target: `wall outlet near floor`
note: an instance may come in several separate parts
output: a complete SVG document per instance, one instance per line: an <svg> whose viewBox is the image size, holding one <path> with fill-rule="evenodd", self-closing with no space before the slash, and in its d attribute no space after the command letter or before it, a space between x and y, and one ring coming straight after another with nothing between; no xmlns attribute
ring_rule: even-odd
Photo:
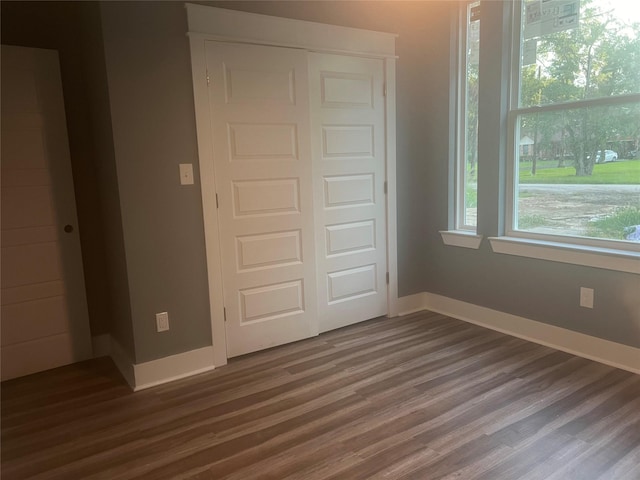
<svg viewBox="0 0 640 480"><path fill-rule="evenodd" d="M168 312L162 312L156 314L156 322L157 332L161 332L170 330L169 329L169 319Z"/></svg>
<svg viewBox="0 0 640 480"><path fill-rule="evenodd" d="M594 289L590 288L582 287L580 289L580 306L587 308L593 308L594 300Z"/></svg>

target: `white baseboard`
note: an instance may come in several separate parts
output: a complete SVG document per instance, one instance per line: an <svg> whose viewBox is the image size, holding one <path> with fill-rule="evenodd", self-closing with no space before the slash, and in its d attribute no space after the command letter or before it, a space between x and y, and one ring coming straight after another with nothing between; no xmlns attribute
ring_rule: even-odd
<svg viewBox="0 0 640 480"><path fill-rule="evenodd" d="M135 380L134 392L144 389L197 374L206 372L214 369L214 364L213 347L209 346L143 363L133 365Z"/></svg>
<svg viewBox="0 0 640 480"><path fill-rule="evenodd" d="M424 305L424 294L422 293L397 298L397 305L398 315L402 316L426 309Z"/></svg>
<svg viewBox="0 0 640 480"><path fill-rule="evenodd" d="M133 362L120 344L108 334L92 337L94 357L110 356L118 369L133 390L137 391L214 369L213 356L213 347L210 346L165 357L155 360L138 364Z"/></svg>
<svg viewBox="0 0 640 480"><path fill-rule="evenodd" d="M423 310L428 310L501 332L506 334L635 373L640 375L640 349L510 314L428 292L398 298L397 305L400 316ZM137 391L214 369L213 347L209 346L147 362L134 364L117 341L108 335L94 336L94 357L106 349L120 371L133 390Z"/></svg>
<svg viewBox="0 0 640 480"><path fill-rule="evenodd" d="M513 336L615 367L635 373L640 375L640 349L610 341L514 315L479 306L428 292L398 299L407 303L406 313L414 312L418 301L415 297L420 297L421 309L428 310L501 332Z"/></svg>

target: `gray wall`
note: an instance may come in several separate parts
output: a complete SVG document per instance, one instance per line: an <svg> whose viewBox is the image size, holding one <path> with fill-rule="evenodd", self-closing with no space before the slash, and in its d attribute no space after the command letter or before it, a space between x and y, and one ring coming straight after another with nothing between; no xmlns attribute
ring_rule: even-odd
<svg viewBox="0 0 640 480"><path fill-rule="evenodd" d="M192 163L197 167L197 151L190 63L184 6L177 3L104 2L101 6L105 59L111 114L116 171L119 189L132 321L135 343L135 361L139 363L201 347L211 345L211 336L202 208L199 185L181 186L179 182L179 163ZM170 331L156 333L155 312L169 312Z"/></svg>
<svg viewBox="0 0 640 480"><path fill-rule="evenodd" d="M98 187L101 201L106 267L106 286L110 301L110 317L109 332L133 361L135 357L135 350L128 276L124 246L124 239L118 180L116 169L111 116L99 3L95 2L81 3L82 25L82 50L93 143L94 147L93 157L99 183Z"/></svg>
<svg viewBox="0 0 640 480"><path fill-rule="evenodd" d="M449 51L451 16L455 2L264 2L210 2L211 5L279 16L399 33L397 44L398 61L397 116L399 286L400 296L427 291L639 347L640 282L636 275L495 254L485 242L477 252L443 245L437 230L447 229L450 100ZM142 360L201 345L195 340L208 334L201 210L198 192L177 186L177 162L195 161L196 155L188 48L184 33L187 29L183 4L107 4L102 7L118 169L121 189L138 356ZM480 232L486 235L498 233L502 222L498 205L501 194L499 180L504 168L494 147L499 126L498 92L485 90L482 95L484 107L497 122L484 126L480 176ZM151 314L166 305L189 324L190 335L174 332L165 340L153 332ZM596 288L596 306L592 311L578 307L579 286ZM483 29L483 35L499 45L502 29L498 26ZM163 272L182 280L167 285ZM162 243L151 246L161 232L166 232ZM188 255L175 255L189 247Z"/></svg>
<svg viewBox="0 0 640 480"><path fill-rule="evenodd" d="M87 74L98 82L84 95L91 99L95 147L102 152L96 168L103 216L101 227L106 239L103 258L107 258L113 302L121 336L138 363L210 344L209 307L190 64L184 4L175 2L104 2L98 7L103 41L92 44L98 54L103 49L105 59L87 59ZM452 79L449 74L450 18L456 2L263 2L211 2L212 5L280 16L397 33L397 119L399 287L401 296L427 291L635 346L640 346L640 276L492 253L485 241L479 251L443 246L438 231L448 227L450 136ZM479 213L481 234L492 235L500 230L499 200L501 193L499 179L504 169L493 139L499 130L500 115L497 109L499 92L483 88L480 107L496 120L482 126ZM194 163L197 185L179 186L178 163ZM578 308L579 286L596 288L595 309ZM170 313L171 331L159 334L155 332L154 313L166 310ZM499 42L501 28L483 28L483 40ZM98 277L108 269L92 263L90 275ZM89 25L97 20L94 12L82 21ZM96 239L83 239L83 248Z"/></svg>

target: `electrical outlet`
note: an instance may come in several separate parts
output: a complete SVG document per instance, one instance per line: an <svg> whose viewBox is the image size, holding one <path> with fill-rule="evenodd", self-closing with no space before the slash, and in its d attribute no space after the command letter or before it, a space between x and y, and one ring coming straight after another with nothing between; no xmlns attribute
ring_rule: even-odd
<svg viewBox="0 0 640 480"><path fill-rule="evenodd" d="M161 313L157 313L156 316L156 322L157 332L169 331L169 319L168 312L163 312Z"/></svg>
<svg viewBox="0 0 640 480"><path fill-rule="evenodd" d="M580 289L580 306L587 308L593 308L594 300L594 289L590 288L582 287Z"/></svg>

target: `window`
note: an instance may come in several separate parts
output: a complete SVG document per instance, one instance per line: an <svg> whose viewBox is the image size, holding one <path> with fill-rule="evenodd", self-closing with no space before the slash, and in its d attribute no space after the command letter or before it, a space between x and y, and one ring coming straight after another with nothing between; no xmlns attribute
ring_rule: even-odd
<svg viewBox="0 0 640 480"><path fill-rule="evenodd" d="M454 54L456 58L456 100L455 159L452 165L454 181L454 202L449 224L453 229L440 232L444 243L448 245L476 249L480 247L482 236L476 234L477 219L478 131L480 27L480 1L461 3L458 12L457 23L458 40Z"/></svg>
<svg viewBox="0 0 640 480"><path fill-rule="evenodd" d="M465 73L461 78L457 137L458 135L458 148L456 190L456 229L467 230L475 230L477 223L477 184L478 162L478 81L479 49L480 17L480 2L474 2L462 6L461 22L460 57L460 70Z"/></svg>
<svg viewBox="0 0 640 480"><path fill-rule="evenodd" d="M532 0L519 3L514 13L514 52L510 110L508 119L513 157L509 172L507 234L511 236L622 250L640 251L640 4L626 0Z"/></svg>

